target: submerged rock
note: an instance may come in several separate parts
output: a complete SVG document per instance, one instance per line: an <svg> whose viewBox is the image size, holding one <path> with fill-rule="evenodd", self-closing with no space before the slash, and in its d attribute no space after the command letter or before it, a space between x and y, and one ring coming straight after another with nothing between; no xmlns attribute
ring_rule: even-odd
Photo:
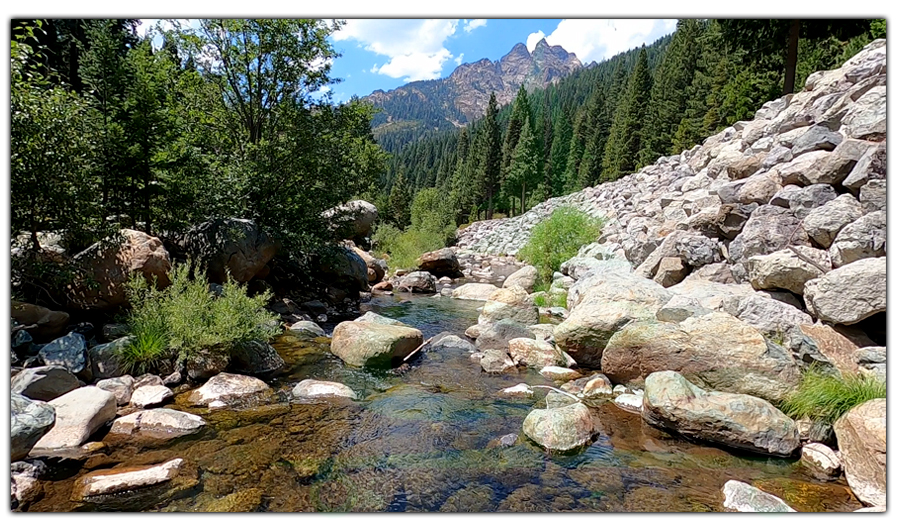
<svg viewBox="0 0 900 529"><path fill-rule="evenodd" d="M551 409L535 409L530 412L523 423L523 432L532 440L546 449L562 451L567 451L587 445L591 442L593 434L593 421L589 410L584 404L576 403L570 405Z"/></svg>
<svg viewBox="0 0 900 529"><path fill-rule="evenodd" d="M535 334L529 330L526 326L513 320L506 319L494 323L486 324L481 329L476 338L476 348L480 350L493 349L499 349L504 350L508 349L510 340L520 338L535 339Z"/></svg>
<svg viewBox="0 0 900 529"><path fill-rule="evenodd" d="M309 339L326 336L325 331L316 323L309 321L300 321L291 325L285 332L286 333L302 338Z"/></svg>
<svg viewBox="0 0 900 529"><path fill-rule="evenodd" d="M578 372L569 368L556 366L547 366L540 369L540 374L550 380L558 382L567 382L581 378L581 374Z"/></svg>
<svg viewBox="0 0 900 529"><path fill-rule="evenodd" d="M181 411L165 408L139 411L119 418L114 421L110 430L110 434L128 435L134 435L156 439L170 439L193 434L199 431L207 423L201 417Z"/></svg>
<svg viewBox="0 0 900 529"><path fill-rule="evenodd" d="M723 486L724 501L723 505L728 511L747 512L797 512L782 500L775 496L762 491L746 483L734 480L730 480Z"/></svg>
<svg viewBox="0 0 900 529"><path fill-rule="evenodd" d="M340 383L328 381L323 381L312 379L305 379L295 385L292 391L292 396L297 397L315 398L318 397L344 397L352 399L358 399L357 394L352 389L345 385Z"/></svg>
<svg viewBox="0 0 900 529"><path fill-rule="evenodd" d="M72 500L80 503L89 504L97 508L115 510L141 510L170 499L178 492L197 485L196 471L189 471L182 458L176 458L155 466L118 468L92 472L79 479L74 485L71 496Z"/></svg>
<svg viewBox="0 0 900 529"><path fill-rule="evenodd" d="M755 452L785 457L792 455L799 445L799 434L794 422L771 404L762 399L748 395L704 390L692 384L675 371L661 371L646 377L642 416L647 423L660 428L674 431L691 438Z"/></svg>
<svg viewBox="0 0 900 529"><path fill-rule="evenodd" d="M494 285L487 283L467 283L458 287L452 291L451 296L453 298L466 300L487 301L493 293L500 289Z"/></svg>
<svg viewBox="0 0 900 529"><path fill-rule="evenodd" d="M487 349L482 352L482 356L480 360L480 364L483 370L488 373L493 374L516 372L516 365L505 351L494 349Z"/></svg>

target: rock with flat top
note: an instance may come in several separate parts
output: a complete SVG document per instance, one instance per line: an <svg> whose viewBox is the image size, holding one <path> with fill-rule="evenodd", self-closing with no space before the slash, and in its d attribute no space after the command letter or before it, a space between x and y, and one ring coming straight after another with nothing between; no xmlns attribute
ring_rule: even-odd
<svg viewBox="0 0 900 529"><path fill-rule="evenodd" d="M71 391L49 402L56 412L56 422L52 429L36 443L33 450L48 450L77 447L85 443L91 435L107 423L115 419L117 409L115 396L111 393L93 386L86 386Z"/></svg>

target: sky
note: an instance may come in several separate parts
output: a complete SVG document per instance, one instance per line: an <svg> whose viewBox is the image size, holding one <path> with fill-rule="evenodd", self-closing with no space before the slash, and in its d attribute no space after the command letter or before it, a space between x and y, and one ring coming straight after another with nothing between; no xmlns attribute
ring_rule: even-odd
<svg viewBox="0 0 900 529"><path fill-rule="evenodd" d="M458 65L477 61L485 58L495 61L510 51L516 43L525 43L531 52L542 37L551 45L558 45L573 53L585 64L595 61L599 62L623 51L650 43L675 30L676 19L347 19L345 26L331 37L335 50L342 55L332 65L331 75L343 81L327 87L335 102L344 102L354 95L365 96L378 89L389 90L415 80L437 79L449 76ZM142 32L156 23L157 19L145 19L138 31Z"/></svg>

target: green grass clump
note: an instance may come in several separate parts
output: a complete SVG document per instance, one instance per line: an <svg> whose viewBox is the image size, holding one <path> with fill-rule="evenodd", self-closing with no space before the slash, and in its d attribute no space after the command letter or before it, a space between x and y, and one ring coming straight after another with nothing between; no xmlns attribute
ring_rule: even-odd
<svg viewBox="0 0 900 529"><path fill-rule="evenodd" d="M538 291L534 298L535 304L539 307L560 307L567 308L567 293L563 291L547 292L549 291Z"/></svg>
<svg viewBox="0 0 900 529"><path fill-rule="evenodd" d="M536 267L538 271L538 281L546 284L550 283L554 271L558 270L562 263L575 255L582 246L595 241L600 234L604 221L590 216L572 207L560 207L555 210L550 217L535 226L527 243L519 252L518 257Z"/></svg>
<svg viewBox="0 0 900 529"><path fill-rule="evenodd" d="M857 405L869 400L886 397L886 383L873 378L859 375L839 377L828 374L818 368L811 368L804 375L799 388L785 399L780 407L783 412L796 419L807 417L815 421L832 424L845 413Z"/></svg>
<svg viewBox="0 0 900 529"><path fill-rule="evenodd" d="M133 277L127 287L132 308L126 321L134 338L130 344L120 350L121 362L135 372L144 371L156 363L176 355L181 360L205 351L227 351L236 343L253 340L268 341L278 333L277 325L272 325L273 317L265 308L269 293L251 297L246 294L246 287L238 284L229 278L222 287L222 296L217 296L211 292L205 278L199 273L192 280L189 265L179 265L169 274L173 284L162 290L138 276Z"/></svg>

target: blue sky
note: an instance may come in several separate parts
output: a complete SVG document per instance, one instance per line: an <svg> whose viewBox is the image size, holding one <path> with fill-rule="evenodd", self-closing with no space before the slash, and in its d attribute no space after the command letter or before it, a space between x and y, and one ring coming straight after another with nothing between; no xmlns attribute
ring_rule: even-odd
<svg viewBox="0 0 900 529"><path fill-rule="evenodd" d="M674 31L676 20L672 19L348 19L346 25L331 37L335 48L342 55L332 64L332 76L344 80L329 87L335 102L347 101L352 95L365 96L377 89L389 90L415 80L447 77L459 64L473 62L486 58L495 61L507 53L516 43L524 42L531 51L542 37L552 45L558 45L575 54L585 64L606 59L620 52L651 42ZM142 32L156 23L157 19L145 19L138 31Z"/></svg>

